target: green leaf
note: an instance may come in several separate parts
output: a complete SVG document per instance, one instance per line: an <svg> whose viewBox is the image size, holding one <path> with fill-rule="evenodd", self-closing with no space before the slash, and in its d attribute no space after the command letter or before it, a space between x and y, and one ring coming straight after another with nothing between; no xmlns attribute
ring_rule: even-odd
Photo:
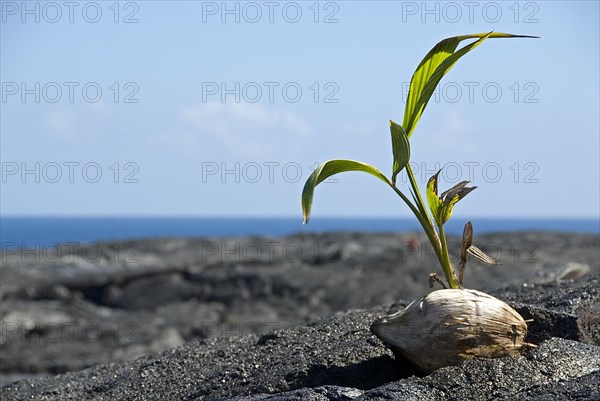
<svg viewBox="0 0 600 401"><path fill-rule="evenodd" d="M462 181L440 195L438 197L438 177L441 171L440 170L428 180L426 191L428 204L435 221L439 227L441 226L450 218L454 205L460 200L477 187L466 187L469 181Z"/></svg>
<svg viewBox="0 0 600 401"><path fill-rule="evenodd" d="M438 189L437 184L438 176L441 171L440 170L428 180L426 189L427 201L433 217L436 223L440 226L439 211L442 201L438 196Z"/></svg>
<svg viewBox="0 0 600 401"><path fill-rule="evenodd" d="M441 197L443 206L447 206L450 202L469 182L470 181L462 181L455 185L451 188L443 192L440 196Z"/></svg>
<svg viewBox="0 0 600 401"><path fill-rule="evenodd" d="M402 125L408 137L410 137L425 108L437 85L442 78L460 58L483 42L488 38L535 38L535 36L518 35L496 32L490 32L452 37L443 40L434 46L421 62L412 77L407 98L404 116ZM469 39L475 39L478 38L478 40L456 51L460 42Z"/></svg>
<svg viewBox="0 0 600 401"><path fill-rule="evenodd" d="M454 205L477 187L468 187L464 186L469 182L467 181L463 181L451 189L442 194L442 199L443 199L441 207L440 216L441 223L443 224L448 221L451 216Z"/></svg>
<svg viewBox="0 0 600 401"><path fill-rule="evenodd" d="M393 161L392 182L395 186L397 176L404 168L409 161L410 157L410 146L408 138L403 128L398 124L391 120L390 121L390 126L392 141Z"/></svg>
<svg viewBox="0 0 600 401"><path fill-rule="evenodd" d="M376 168L368 164L351 160L330 160L320 164L307 180L303 188L302 197L303 225L307 223L311 212L314 191L315 187L329 177L339 173L351 171L360 171L368 173L378 178L392 187L393 185L385 175Z"/></svg>

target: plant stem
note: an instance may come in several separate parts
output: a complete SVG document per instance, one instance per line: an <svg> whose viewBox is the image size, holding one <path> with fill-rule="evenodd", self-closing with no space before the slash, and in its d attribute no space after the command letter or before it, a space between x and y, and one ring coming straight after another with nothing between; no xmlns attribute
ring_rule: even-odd
<svg viewBox="0 0 600 401"><path fill-rule="evenodd" d="M444 230L443 225L439 226L442 251L442 256L444 257L444 261L440 260L443 270L449 285L453 289L457 289L462 288L456 276L455 270L451 263L448 251L446 238Z"/></svg>
<svg viewBox="0 0 600 401"><path fill-rule="evenodd" d="M406 172L410 182L413 192L413 196L417 205L413 205L407 197L399 190L395 186L391 186L411 209L419 221L433 247L441 266L449 286L454 289L461 288L460 283L457 278L454 267L452 265L449 257L447 243L443 225L439 226L439 236L425 206L415 179L411 166L407 163L406 168Z"/></svg>
<svg viewBox="0 0 600 401"><path fill-rule="evenodd" d="M425 219L429 226L429 229L426 228L424 223L420 217L421 216L415 214L419 220L428 236L432 244L436 249L436 244L439 250L441 250L441 243L438 235L434 225L429 215L422 198L411 167L409 163L407 163L406 168L407 175L409 179L414 195L415 201L423 219ZM438 252L436 250L436 254L441 262Z"/></svg>
<svg viewBox="0 0 600 401"><path fill-rule="evenodd" d="M422 215L426 217L429 222L429 225L433 228L435 228L430 218L422 198L413 173L412 168L408 162L406 165L406 172L408 177L414 194L415 194L417 205Z"/></svg>
<svg viewBox="0 0 600 401"><path fill-rule="evenodd" d="M442 242L435 229L428 217L428 215L424 216L420 213L420 211L398 188L392 185L392 189L398 194L409 207L420 223L434 249L437 258L441 265L448 282L451 288L460 288L452 286L450 277L447 272L452 270L445 268L446 264L446 259L449 261L449 258L444 258L444 254L447 255L447 249L443 252L443 245L446 241ZM417 199L421 199L417 191ZM422 208L424 205L420 204Z"/></svg>

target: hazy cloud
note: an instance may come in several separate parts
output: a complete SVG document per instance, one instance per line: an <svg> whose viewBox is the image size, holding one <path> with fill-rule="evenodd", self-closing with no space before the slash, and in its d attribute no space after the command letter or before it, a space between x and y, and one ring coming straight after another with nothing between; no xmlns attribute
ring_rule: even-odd
<svg viewBox="0 0 600 401"><path fill-rule="evenodd" d="M79 137L80 135L79 129L80 125L79 117L76 112L65 110L52 110L47 113L45 120L48 130L54 136L64 139L74 139Z"/></svg>
<svg viewBox="0 0 600 401"><path fill-rule="evenodd" d="M274 155L284 149L288 150L291 144L306 142L311 133L310 125L305 119L289 111L272 110L259 104L245 103L230 103L208 102L200 105L184 107L180 112L178 124L174 127L154 138L154 142L160 145L168 143L183 151L193 151L203 148L220 148L226 152L237 156L242 155L252 155L252 157Z"/></svg>
<svg viewBox="0 0 600 401"><path fill-rule="evenodd" d="M71 109L51 109L46 112L44 120L46 128L51 135L59 139L70 140L79 139L85 136L97 135L96 130L99 124L106 121L109 113L109 109L106 105L100 103L88 104L75 110Z"/></svg>

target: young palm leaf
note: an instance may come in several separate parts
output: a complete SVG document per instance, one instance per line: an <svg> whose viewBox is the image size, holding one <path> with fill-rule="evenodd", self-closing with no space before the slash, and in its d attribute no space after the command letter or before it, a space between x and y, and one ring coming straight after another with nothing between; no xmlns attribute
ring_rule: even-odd
<svg viewBox="0 0 600 401"><path fill-rule="evenodd" d="M426 194L429 207L433 217L437 225L440 226L439 211L442 201L438 195L438 188L437 183L439 174L441 171L440 169L436 174L431 177L428 181L426 189Z"/></svg>
<svg viewBox="0 0 600 401"><path fill-rule="evenodd" d="M384 174L376 168L366 163L350 160L330 160L318 166L305 183L302 194L303 225L307 223L311 212L314 192L316 186L331 176L339 173L351 171L360 171L368 173L378 178L391 186L393 185Z"/></svg>
<svg viewBox="0 0 600 401"><path fill-rule="evenodd" d="M466 187L469 181L462 181L443 193L439 196L437 195L438 191L437 180L441 170L429 179L426 190L427 199L432 215L439 228L450 218L454 205L477 187Z"/></svg>
<svg viewBox="0 0 600 401"><path fill-rule="evenodd" d="M402 126L401 126L390 119L390 126L392 141L393 163L392 182L395 186L397 176L407 164L410 158L410 146L408 138Z"/></svg>
<svg viewBox="0 0 600 401"><path fill-rule="evenodd" d="M496 32L490 32L488 33L473 34L453 37L445 39L436 44L420 63L412 77L409 88L402 126L403 126L408 137L410 137L438 83L460 58L478 46L484 41L489 38L537 38L534 36L518 35ZM478 40L456 51L456 49L463 40L479 38Z"/></svg>
<svg viewBox="0 0 600 401"><path fill-rule="evenodd" d="M442 224L443 224L450 219L454 205L477 187L466 187L469 181L463 181L443 193L440 198L442 201L440 213L440 220Z"/></svg>

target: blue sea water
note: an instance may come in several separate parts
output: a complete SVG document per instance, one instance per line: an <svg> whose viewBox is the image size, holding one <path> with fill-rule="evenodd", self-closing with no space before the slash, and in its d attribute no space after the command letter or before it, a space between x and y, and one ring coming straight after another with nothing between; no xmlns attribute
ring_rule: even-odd
<svg viewBox="0 0 600 401"><path fill-rule="evenodd" d="M416 219L401 218L315 218L307 225L302 225L300 218L215 218L193 217L187 218L125 217L0 217L0 240L2 248L47 246L54 243L69 242L84 243L105 240L125 240L156 237L187 237L260 235L281 236L301 232L352 231L385 232L399 232L421 230ZM475 233L533 230L545 230L600 234L600 219L533 219L511 218L472 218ZM464 222L459 218L446 224L446 232L452 234L462 234Z"/></svg>

